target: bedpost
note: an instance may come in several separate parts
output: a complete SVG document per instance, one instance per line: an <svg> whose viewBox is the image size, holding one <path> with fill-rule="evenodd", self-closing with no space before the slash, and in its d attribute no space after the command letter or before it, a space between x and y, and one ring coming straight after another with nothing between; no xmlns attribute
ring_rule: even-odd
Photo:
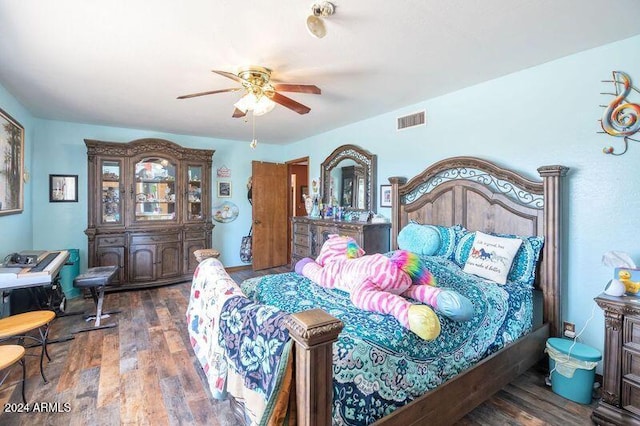
<svg viewBox="0 0 640 426"><path fill-rule="evenodd" d="M559 336L562 317L562 303L561 299L562 293L562 237L560 233L562 228L562 179L567 173L569 169L563 166L553 165L538 167L538 172L543 179L544 199L544 236L545 240L543 248L544 264L541 280L544 296L544 321L550 324L550 336Z"/></svg>
<svg viewBox="0 0 640 426"><path fill-rule="evenodd" d="M400 225L401 221L400 199L399 192L399 186L406 183L407 179L403 177L389 177L388 179L392 186L391 193L392 197L391 200L392 204L391 223L391 250L397 250L397 236L400 230L398 229Z"/></svg>
<svg viewBox="0 0 640 426"><path fill-rule="evenodd" d="M328 426L332 424L333 358L333 345L344 325L341 321L320 309L314 309L290 315L286 324L290 334L295 342L295 383L297 422L297 426Z"/></svg>

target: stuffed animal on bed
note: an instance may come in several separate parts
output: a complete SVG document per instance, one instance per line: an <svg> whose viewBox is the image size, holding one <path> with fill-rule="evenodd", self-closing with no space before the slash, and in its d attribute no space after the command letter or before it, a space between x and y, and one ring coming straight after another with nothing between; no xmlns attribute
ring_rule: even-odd
<svg viewBox="0 0 640 426"><path fill-rule="evenodd" d="M356 307L365 310L393 315L401 324L425 340L435 339L440 333L440 321L430 306L438 312L456 321L464 321L470 319L473 314L473 305L468 299L453 291L445 290L435 287L435 279L422 263L416 254L402 250L396 251L391 258L378 254L364 256L364 252L352 238L331 235L323 245L319 255L315 261L309 258L301 259L295 266L295 271L324 287L340 289L350 293L350 298ZM430 305L412 304L404 297L408 297Z"/></svg>

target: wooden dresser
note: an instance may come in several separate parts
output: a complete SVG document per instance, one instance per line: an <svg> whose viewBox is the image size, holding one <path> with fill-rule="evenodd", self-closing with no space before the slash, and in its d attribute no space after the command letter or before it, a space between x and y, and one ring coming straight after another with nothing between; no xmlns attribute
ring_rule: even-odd
<svg viewBox="0 0 640 426"><path fill-rule="evenodd" d="M592 419L596 424L605 425L640 425L640 298L631 296L615 297L602 294L594 300L604 310L605 320L605 337L602 398L597 407L592 414Z"/></svg>
<svg viewBox="0 0 640 426"><path fill-rule="evenodd" d="M316 258L323 244L330 234L336 234L353 237L356 242L364 249L367 254L382 253L388 252L390 248L390 223L379 223L336 221L328 219L314 219L304 216L292 217L293 228L292 239L292 266L303 257Z"/></svg>

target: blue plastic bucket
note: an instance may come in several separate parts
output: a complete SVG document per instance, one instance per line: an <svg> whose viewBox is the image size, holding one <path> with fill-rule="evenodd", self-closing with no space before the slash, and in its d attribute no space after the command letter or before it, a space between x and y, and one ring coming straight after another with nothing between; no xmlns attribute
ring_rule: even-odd
<svg viewBox="0 0 640 426"><path fill-rule="evenodd" d="M545 351L549 354L549 364L552 387L553 392L567 399L583 404L590 404L592 400L593 385L595 377L595 368L602 355L597 349L581 343L576 343L572 340L560 338L548 338Z"/></svg>
<svg viewBox="0 0 640 426"><path fill-rule="evenodd" d="M72 299L81 295L80 290L73 286L73 281L79 274L79 249L67 249L69 256L65 265L60 272L60 282L64 293L67 299Z"/></svg>

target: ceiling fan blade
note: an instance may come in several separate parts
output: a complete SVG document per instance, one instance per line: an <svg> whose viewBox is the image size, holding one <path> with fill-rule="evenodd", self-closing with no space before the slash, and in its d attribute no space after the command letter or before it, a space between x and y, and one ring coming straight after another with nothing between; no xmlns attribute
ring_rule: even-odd
<svg viewBox="0 0 640 426"><path fill-rule="evenodd" d="M201 96L215 94L220 93L237 91L241 89L242 88L228 88L230 89L225 89L217 90L202 92L191 94L179 96L178 95L177 99L186 99Z"/></svg>
<svg viewBox="0 0 640 426"><path fill-rule="evenodd" d="M237 75L229 72L217 70L213 70L211 71L215 73L224 76L233 80L240 83L246 83L246 80L243 79Z"/></svg>
<svg viewBox="0 0 640 426"><path fill-rule="evenodd" d="M234 118L240 118L245 116L246 114L247 113L243 112L237 108L236 107L232 116Z"/></svg>
<svg viewBox="0 0 640 426"><path fill-rule="evenodd" d="M292 99L280 94L276 92L271 93L266 93L267 96L273 101L294 111L300 114L305 114L309 112L310 108Z"/></svg>
<svg viewBox="0 0 640 426"><path fill-rule="evenodd" d="M305 93L316 94L321 94L321 89L314 85L289 84L273 84L273 86L276 91L293 92Z"/></svg>

